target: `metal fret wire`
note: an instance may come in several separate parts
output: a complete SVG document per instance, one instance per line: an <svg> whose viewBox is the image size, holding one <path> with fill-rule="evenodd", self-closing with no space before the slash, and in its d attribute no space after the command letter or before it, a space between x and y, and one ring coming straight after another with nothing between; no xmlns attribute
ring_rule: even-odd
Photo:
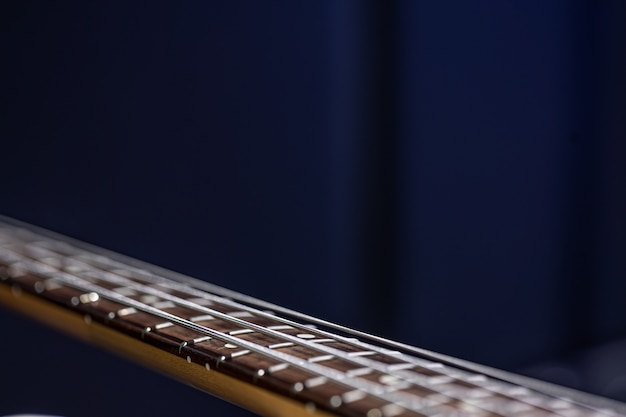
<svg viewBox="0 0 626 417"><path fill-rule="evenodd" d="M199 291L141 270L136 270L142 276L135 279L160 284L165 284L170 288L236 308L286 324L319 335L334 338L338 341L342 341L361 348L365 347L384 355L403 360L418 367L428 367L429 362L403 354L397 355L391 355L388 350L382 349L376 346L364 344L357 341L318 329L313 329L302 324L286 319L219 297ZM451 399L471 403L473 399L440 391L434 386L428 385L427 381L428 377L406 370L395 370L392 365L385 364L365 358L357 358L349 356L343 351L324 346L313 344L283 333L271 332L273 336L287 338L292 342L327 353L332 354L343 359L396 377L400 380L419 386L424 386ZM527 399L510 396L500 390L488 385L479 385L473 384L475 388L491 392L506 398L513 402L523 403L538 409L543 409L549 412L566 416L566 411L549 409ZM140 284L131 280L130 288L146 292L201 311L206 308L168 294ZM461 380L459 373L464 371L454 369L452 372L439 370L442 375L447 375L456 380ZM600 410L569 401L573 405L603 414L610 415L610 411ZM122 284L128 284L129 279L102 269L102 274L112 274L124 280L115 279ZM106 258L110 266L120 269L129 267ZM486 406L476 406L486 411L497 413L499 410ZM93 269L95 266L79 256L80 262ZM265 328L261 327L254 330L270 334ZM217 316L215 310L209 309L208 313ZM477 374L466 373L466 379ZM550 398L547 394L535 393L537 395ZM511 384L510 389L517 388ZM251 328L251 323L245 325ZM502 381L502 385L509 385ZM228 318L223 319L233 321ZM559 398L564 401L568 400Z"/></svg>
<svg viewBox="0 0 626 417"><path fill-rule="evenodd" d="M417 412L424 415L432 415L424 406L422 398L404 392L386 392L382 386L362 378L350 376L346 373L314 363L310 363L303 359L271 349L261 345L238 338L184 319L94 284L70 274L63 272L51 272L48 265L28 259L21 259L22 264L30 267L30 272L59 281L79 290L89 292L96 292L102 297L110 300L162 318L199 333L208 335L224 342L234 344L262 355L324 377L331 381L344 386L352 390L361 390L369 395L380 399L388 403L398 405L408 410Z"/></svg>
<svg viewBox="0 0 626 417"><path fill-rule="evenodd" d="M245 327L251 327L260 332L277 337L286 338L294 343L310 348L329 353L348 361L395 376L400 379L415 385L417 373L403 371L398 372L388 369L388 365L382 365L378 362L367 359L348 356L346 352L313 343L309 343L293 336L267 329L242 320L237 319L211 309L207 309L194 303L142 285L122 277L116 276L122 280L117 279L113 281L125 284L131 283L129 287L164 298L185 306L201 311L205 310L212 315ZM164 278L137 269L136 272L143 276L136 278L144 281L165 284L169 287L189 294L203 297L217 302L246 310L257 315L288 324L319 335L330 336L335 339L349 343L357 347L365 347L382 354L391 356L388 350L367 344L317 329L312 329L302 324L285 319L227 300L195 290L191 291L185 286L171 282ZM408 359L408 363L423 367L426 362L406 355L401 354L403 360ZM107 258L103 258L110 264L126 269L136 269L128 265L116 262ZM94 257L103 260L101 256L78 250L81 254L91 258L92 263ZM452 399L467 401L465 398L441 393ZM81 262L93 270L97 268L93 264L84 261L84 256ZM478 389L489 390L488 386L474 385ZM486 411L497 412L489 407L479 407ZM511 398L515 402L525 402L521 398ZM58 241L50 241L54 246L58 246ZM532 407L542 407L529 402ZM103 274L113 274L108 271L102 271ZM550 412L561 414L556 410L550 410ZM504 395L499 391L493 391L497 394ZM457 374L451 377L457 379ZM74 258L70 254L69 259ZM63 257L68 255L59 254ZM392 356L397 359L398 355Z"/></svg>

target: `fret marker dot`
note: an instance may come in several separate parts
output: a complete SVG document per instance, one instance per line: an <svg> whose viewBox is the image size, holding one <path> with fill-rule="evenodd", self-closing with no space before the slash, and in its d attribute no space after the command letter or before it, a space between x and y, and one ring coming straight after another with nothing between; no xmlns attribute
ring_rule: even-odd
<svg viewBox="0 0 626 417"><path fill-rule="evenodd" d="M257 374L258 377L261 377L265 375L265 370L261 369L259 369L256 374Z"/></svg>
<svg viewBox="0 0 626 417"><path fill-rule="evenodd" d="M297 392L301 392L304 388L304 385L300 382L296 382L293 387L293 391Z"/></svg>
<svg viewBox="0 0 626 417"><path fill-rule="evenodd" d="M337 408L337 407L341 406L342 402L341 397L336 395L330 398L330 405L333 407Z"/></svg>
<svg viewBox="0 0 626 417"><path fill-rule="evenodd" d="M75 297L75 296L71 298L71 303L73 306L77 306L79 305L79 301L78 297Z"/></svg>
<svg viewBox="0 0 626 417"><path fill-rule="evenodd" d="M40 281L39 281L34 284L35 291L40 294L45 290L45 285Z"/></svg>
<svg viewBox="0 0 626 417"><path fill-rule="evenodd" d="M190 363L191 363L191 357L189 356L187 356L187 362Z"/></svg>
<svg viewBox="0 0 626 417"><path fill-rule="evenodd" d="M107 316L109 320L110 319L114 319L115 317L115 313L113 312L109 312Z"/></svg>
<svg viewBox="0 0 626 417"><path fill-rule="evenodd" d="M378 409L372 409L367 412L367 417L382 417L382 412Z"/></svg>
<svg viewBox="0 0 626 417"><path fill-rule="evenodd" d="M153 330L152 329L151 327L147 327L145 328L144 328L141 334L141 338L144 339L145 335Z"/></svg>
<svg viewBox="0 0 626 417"><path fill-rule="evenodd" d="M302 333L303 334L298 334L297 337L304 339L312 339L316 337L312 334L308 334Z"/></svg>

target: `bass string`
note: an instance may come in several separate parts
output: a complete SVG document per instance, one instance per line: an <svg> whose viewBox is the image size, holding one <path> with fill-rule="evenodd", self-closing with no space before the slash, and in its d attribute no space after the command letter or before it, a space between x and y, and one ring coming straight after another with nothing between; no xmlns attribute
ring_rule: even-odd
<svg viewBox="0 0 626 417"><path fill-rule="evenodd" d="M147 271L132 268L137 273L136 279L155 284L163 284L168 287L187 294L200 297L251 312L256 315L263 316L324 337L333 338L363 349L370 349L384 355L397 359L399 356L377 346L363 343L358 340L347 338L319 329L310 328L305 325L220 297L188 287L169 279L152 274ZM417 386L424 387L424 378L420 380L418 374L405 370L395 370L393 366L380 366L380 362L373 361L366 358L357 362L364 366L384 372ZM506 394L507 390L515 391L520 386L501 381L497 381L502 387L494 387L492 380L488 383L472 384L475 388L490 391L501 396L507 397L509 401L528 404L536 408L536 398L521 398ZM468 373L458 369L450 370L439 366L439 374L449 376L456 380L462 380L467 384L481 374L473 372ZM407 355L401 355L402 359L407 363L427 369L431 365L439 365L439 362L430 362ZM96 255L96 262L101 263L105 262L109 268L129 268L125 265ZM452 399L464 401L465 399L457 395L443 393L434 386L428 388L439 392ZM583 404L578 404L570 400L559 397L560 401L568 401L575 406L592 409ZM323 352L341 356L334 350L327 349ZM156 295L163 295L163 293L156 293L151 289L147 290ZM560 410L548 410L558 414ZM604 410L593 410L602 414ZM311 346L300 341L302 345ZM545 395L537 392L536 395ZM355 361L348 357L347 360Z"/></svg>
<svg viewBox="0 0 626 417"><path fill-rule="evenodd" d="M204 281L153 265L46 230L13 219L0 216L0 221L4 220L8 230L30 240L43 239L56 249L62 252L69 252L74 255L91 252L93 257L102 263L117 263L118 267L132 268L136 272L145 276L157 277L174 282L179 282L209 293L267 310L273 311L289 317L337 331L359 338L358 342L349 338L340 339L347 343L358 343L362 346L374 350L379 346L385 346L391 350L397 349L406 352L410 352L422 358L451 366L460 371L464 370L472 374L484 375L497 380L516 386L522 386L538 391L548 393L555 397L562 397L564 389L541 381L537 381L507 372L474 363L393 340L374 335L290 309ZM606 401L590 395L583 395L590 403L599 402L621 410L626 414L626 408L620 404L612 401ZM365 340L375 343L374 345L363 342ZM575 395L580 396L576 391Z"/></svg>
<svg viewBox="0 0 626 417"><path fill-rule="evenodd" d="M130 305L139 308L133 303L129 303L127 299L114 291L110 294L108 294L96 285L90 288L84 285L84 283L73 282L63 278L64 282L82 291L86 291L90 290L102 294L104 298L110 298L123 305ZM40 267L37 263L24 265L29 269L39 274L46 273L50 275L50 267ZM415 399L409 403L413 411L422 411L423 406L426 404L437 405L434 404ZM399 404L407 404L406 399L396 398L388 398L388 396L383 396L382 399ZM111 282L124 285L129 283L127 281L119 277L115 277ZM199 309L199 312L208 313L216 317L221 316L215 311L207 311L203 309ZM144 290L137 286L130 285L127 287L138 291ZM235 342L235 339L231 339L221 338L227 341ZM363 386L359 386L358 389L363 390ZM337 376L337 378L343 378L343 376ZM383 387L379 385L378 388L380 389ZM56 275L54 279L59 279ZM154 294L150 290L149 294ZM309 371L312 367L307 367ZM192 305L191 307L196 307L196 305ZM32 263L37 261L29 261ZM146 311L145 307L142 311ZM353 383L351 387L355 386ZM327 374L326 377L330 377ZM372 391L369 392L371 395Z"/></svg>
<svg viewBox="0 0 626 417"><path fill-rule="evenodd" d="M256 328L250 325L250 323L238 321L238 320L211 309L206 309L194 303L184 303L184 300L169 296L169 294L154 290L148 287L135 284L124 278L110 273L106 273L110 282L117 284L124 285L137 291L154 295L200 311L222 319L227 320L239 325L248 327L256 331L262 331L262 328ZM79 288L84 291L89 290L93 290L122 304L129 304L128 300L123 296L115 292L108 294L102 291L102 287L95 286L92 288L85 287L84 283L74 282L70 280L64 279L65 282ZM399 397L403 396L406 398L389 398L389 395L382 396L382 399L399 404L405 404L409 401L410 406L414 410L423 408L424 402L420 397L410 399L410 394L398 393L393 395ZM345 355L344 358L358 364L365 366L370 366L381 371L387 370L376 366L375 362L367 361L359 361L358 358L351 358ZM372 384L373 390L366 390L364 386L352 383L351 386L372 394L379 392L384 388L379 385ZM319 348L319 345L314 345L307 343L303 343L299 340L289 339L295 342L300 342L301 345L309 347ZM39 273L45 272L49 272L48 268L30 268L35 270ZM343 376L333 378L332 376L326 375L329 378L336 381L343 378ZM341 356L339 352L325 350L328 352ZM277 334L278 337L288 338L287 335ZM461 399L450 396L451 400L459 400ZM304 369L311 370L312 366L308 366ZM320 374L320 370L313 370ZM139 308L145 311L145 308ZM186 325L179 322L178 324Z"/></svg>
<svg viewBox="0 0 626 417"><path fill-rule="evenodd" d="M471 368L460 360L424 350L375 336L329 322L269 303L211 284L180 275L166 270L162 270L167 274L176 276L181 281L188 281L198 287L208 287L216 293L250 304L280 312L292 317L304 319L309 322L338 330L348 334L356 335L394 347L415 352L423 356L432 356L434 360L443 362L450 361L455 366L462 368ZM371 345L351 338L347 338L317 329L313 329L287 319L279 318L289 324L294 324L310 332L315 332L321 335L329 336L361 348L365 348L374 350L379 349L379 353L389 355L389 350L382 349L375 345ZM88 254L100 261L104 261L109 263L116 262L111 259L99 255L87 253L70 246L64 242L55 241L46 241L56 248L62 247L66 251L74 252L71 255L83 255ZM127 264L119 264L118 267L131 268L142 275L152 278L158 278L163 283L175 284L172 285L178 290L184 287L174 281L170 281L166 278L147 273L144 269L133 267ZM43 236L32 234L29 230L19 229L20 237L29 237L29 240L36 240L42 238ZM488 372L483 372L481 367L480 372L470 369L473 372L468 376L481 375L488 375ZM240 308L245 306L237 303L233 305ZM218 302L231 301L229 300L219 299ZM408 359L418 359L403 355ZM278 317L271 314L272 320ZM205 296L212 296L210 294L201 293ZM462 362L460 366L453 362ZM513 398L511 399L519 402L520 399ZM155 267L158 271L162 268ZM195 292L196 296L201 292ZM424 365L422 364L416 364L417 366ZM125 257L117 255L121 258ZM469 365L477 365L469 363Z"/></svg>
<svg viewBox="0 0 626 417"><path fill-rule="evenodd" d="M151 294L176 303L223 319L265 334L286 339L290 342L336 356L345 360L395 377L399 380L417 387L425 387L452 400L465 401L461 396L439 390L436 385L427 386L427 378L417 373L408 371L406 367L389 366L366 358L349 356L346 352L303 340L240 320L185 300L123 278L119 275L106 270L99 269L103 274L99 277L142 292ZM189 291L185 288L173 284L172 287L192 295L199 296L237 308L241 307L254 314L275 320L276 316L241 305L203 292ZM286 320L279 321L312 333L316 333L321 336L329 336L338 339L337 335L309 328L299 323ZM404 363L401 365L410 365L428 368L432 363L403 355ZM149 282L161 284L172 284L170 280L143 273L142 281L149 277ZM451 371L445 373L439 372L440 375L452 376L453 380L459 380L460 376ZM127 266L109 261L106 265L110 268L122 268ZM94 258L86 254L82 254L76 257L82 260L85 266L85 255L93 262ZM96 255L95 260L101 263L106 259ZM397 359L384 350L378 349L381 353ZM524 402L510 396L509 401L514 402ZM363 345L350 340L354 346L363 347ZM477 389L483 388L478 385L473 386Z"/></svg>
<svg viewBox="0 0 626 417"><path fill-rule="evenodd" d="M348 391L359 390L390 404L395 404L412 411L419 412L423 411L424 403L421 398L404 392L392 392L386 391L384 386L361 378L352 376L347 373L320 365L316 363L310 363L300 358L242 339L221 332L198 324L169 313L89 282L73 275L62 272L50 272L45 264L36 266L37 261L22 259L23 266L27 268L33 273L63 283L68 286L87 293L93 292L106 299L161 318L201 334L207 335L226 343L230 343L260 354L264 356L325 378L339 385L346 387ZM338 406L341 404L332 404Z"/></svg>
<svg viewBox="0 0 626 417"><path fill-rule="evenodd" d="M285 338L289 341L309 348L313 348L321 352L333 355L354 363L395 377L416 387L425 387L450 399L463 402L467 399L462 396L440 390L434 385L428 385L428 379L420 374L412 371L401 365L410 365L414 367L427 368L432 372L436 368L439 375L450 376L453 381L462 381L476 389L482 389L507 398L511 402L524 403L536 408L536 403L504 394L501 388L495 390L491 384L474 384L470 382L479 374L462 373L444 368L441 364L427 361L405 355L401 355L403 362L389 365L364 357L352 357L344 351L306 341L266 329L266 334ZM150 275L150 282L154 284L165 284L170 288L212 301L243 309L253 314L265 317L324 337L335 338L334 340L342 341L346 339L329 332L308 327L300 323L295 322L258 310L196 290L191 290L186 287L157 276ZM133 281L129 281L125 284L138 291L144 291L148 293L197 310L228 320L228 316L224 316L212 309L206 308L152 288L143 286ZM396 359L400 357L390 353L386 350L372 346L372 350ZM361 343L357 340L347 339L351 345L362 348L370 346ZM247 326L256 331L263 332L264 328L251 324ZM107 275L117 275L115 279L118 283L119 275L102 270ZM243 326L242 322L235 319L231 321ZM143 272L141 281L149 276ZM113 265L118 268L123 265ZM514 385L509 389L516 389ZM494 411L487 408L485 411Z"/></svg>
<svg viewBox="0 0 626 417"><path fill-rule="evenodd" d="M462 396L438 390L436 385L426 386L427 378L422 375L404 370L394 371L396 364L389 366L362 356L354 356L344 351L276 331L272 329L254 324L218 311L169 294L137 283L131 280L125 280L117 274L102 271L99 277L104 278L113 276L113 281L141 293L153 295L199 312L204 313L254 331L278 338L295 344L340 358L346 361L369 369L378 371L386 375L390 375L415 387L424 387L451 400L463 401ZM508 401L518 401L510 397ZM401 365L414 365L406 362ZM476 384L473 388L480 389ZM306 329L312 333L311 329ZM494 411L486 409L485 411Z"/></svg>
<svg viewBox="0 0 626 417"><path fill-rule="evenodd" d="M126 263L119 263L132 268L144 275L149 275L176 282L230 299L266 310L270 310L290 317L356 337L360 340L335 335L346 343L357 343L362 347L374 350L379 349L379 353L386 354L378 346L386 346L389 351L398 350L404 352L408 352L431 362L445 364L460 372L466 372L469 377L473 375L483 375L499 383L508 385L510 389L521 386L538 393L565 401L582 408L590 409L598 413L611 416L615 415L609 409L615 410L619 413L626 415L626 405L612 400L548 383L468 361L371 334L290 309L204 281L153 265L113 252L102 250L110 258L101 258L114 263L116 258ZM367 340L375 344L366 343L362 340ZM577 397L580 401L572 399ZM82 242L77 242L80 247ZM151 274L148 270L155 271Z"/></svg>
<svg viewBox="0 0 626 417"><path fill-rule="evenodd" d="M111 273L100 272L96 277L101 279L108 277L107 281L118 285L122 285L137 291L158 296L161 298L168 298L172 301L182 305L185 305L184 300L175 298L170 298L168 294L152 290L151 288L139 285L127 279ZM204 309L193 302L186 305L186 306L202 312L208 313L216 317L219 317L225 320L235 321L236 324L246 325L249 323L238 323L229 316L220 313L211 309ZM353 360L352 362L371 367L379 370L383 372L387 370L376 366L376 362ZM39 273L49 272L50 266L43 268L33 268ZM122 304L126 301L114 292L115 299ZM451 395L446 395L451 400L462 400L464 399ZM407 379L407 381L413 382L415 380ZM484 411L493 411L488 408ZM309 344L301 343L302 345L306 346ZM33 251L35 252L41 254L39 251ZM25 252L33 252L28 250ZM98 291L103 292L99 288ZM353 358L345 358L349 360ZM257 331L262 330L257 328ZM399 377L402 378L404 374ZM279 337L284 335L280 334ZM435 388L433 391L437 391Z"/></svg>

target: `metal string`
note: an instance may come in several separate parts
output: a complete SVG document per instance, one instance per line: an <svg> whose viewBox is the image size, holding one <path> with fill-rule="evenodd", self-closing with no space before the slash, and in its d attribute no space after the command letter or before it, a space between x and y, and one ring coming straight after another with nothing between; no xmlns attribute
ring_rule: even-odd
<svg viewBox="0 0 626 417"><path fill-rule="evenodd" d="M380 363L358 357L350 357L346 352L328 348L317 344L307 342L289 335L272 331L263 327L238 319L212 309L205 308L199 305L157 290L144 286L115 274L107 272L102 272L96 275L96 279L102 279L112 283L119 284L147 294L158 295L160 298L169 300L188 307L200 312L207 313L222 320L231 322L238 325L285 340L289 340L302 346L315 349L325 353L329 353L346 360L368 368L380 371L384 373L388 370L386 366L381 366ZM94 291L100 293L106 298L110 298L123 304L136 307L135 303L129 303L128 298L109 290L103 291L104 289L96 285L70 274L61 273L61 277L62 281L83 291L88 290ZM424 404L424 398L407 393L397 393L405 396L405 400L398 398L381 398L386 401L390 401L400 404L405 404L410 400L410 406L414 407L417 402L421 408ZM41 262L36 261L22 261L22 264L30 265L29 269L37 273L52 276L56 279L60 278L57 273L51 274L50 267L38 268L37 265L41 266ZM304 362L300 362L301 366L304 363L303 369L315 372L336 381L343 378L343 376L335 377L321 373L311 365ZM379 385L371 383L375 387L375 391L365 389L361 386L351 386L360 389L371 394L380 393L386 391ZM223 337L220 339L242 345L241 339ZM176 323L185 326L185 320L173 315L166 314L170 317L177 317ZM163 311L150 306L149 311L144 307L140 308L145 312ZM448 395L438 392L442 395L451 399L464 401L457 396ZM428 404L431 406L440 405L442 402ZM336 372L334 369L322 366L320 367ZM399 379L403 379L404 375L397 375ZM412 381L406 381L415 384L414 377ZM496 412L495 410L485 409L485 411L491 411ZM163 317L163 313L157 316ZM431 391L437 392L436 388ZM216 334L222 334L220 331ZM415 399L409 399L413 396Z"/></svg>
<svg viewBox="0 0 626 417"><path fill-rule="evenodd" d="M404 372L400 373L388 370L388 365L380 366L381 363L367 359L351 357L344 352L336 349L323 347L317 344L307 342L299 338L270 330L260 326L223 314L211 309L207 309L194 303L142 285L130 280L133 283L129 287L167 299L199 311L205 311L212 315L245 327L252 328L257 331L277 337L281 337L303 346L332 354L345 360L390 374L414 384L416 374L411 372ZM257 310L243 305L192 289L188 288L177 283L173 283L161 277L140 270L134 271L148 277L143 278L139 277L134 278L145 281L165 284L169 287L191 295L200 296L217 302L246 310L258 316L263 316L319 335L330 336L335 340L339 340L360 348L365 347L369 350L376 351L381 354L391 356L388 350L320 330L310 328L299 323ZM216 292L220 292L234 299L238 299L243 302L268 308L284 313L293 317L301 317L307 319L307 321L343 331L349 334L364 335L365 338L404 349L414 350L423 355L422 349L416 348L367 334L299 313L228 290L206 283L181 276L185 281L189 281L198 286L209 287ZM93 271L96 267L89 262L84 262L84 256L114 265L118 262L99 256L79 251L81 262L88 265ZM425 362L413 357L402 355L403 359L408 359L407 363L412 363L417 366L424 366ZM57 247L61 244L66 249L72 249L62 242L52 241L53 245ZM128 285L128 279L122 277L122 281L116 279L115 282L122 282ZM116 266L127 269L130 265L120 264ZM242 344L242 339L234 338L236 344ZM487 389L485 386L476 385L476 388ZM102 274L112 274L111 272L104 270ZM512 398L513 401L521 402L519 398ZM557 409L549 411L560 414ZM22 236L24 236L24 231L19 231ZM154 308L141 303L139 303L149 308ZM538 407L532 403L528 403L534 407ZM117 298L119 294L113 292ZM431 354L435 352L424 351ZM449 398L460 399L453 396ZM32 235L27 231L26 235ZM395 354L394 359L399 357ZM101 292L103 289L95 292Z"/></svg>
<svg viewBox="0 0 626 417"><path fill-rule="evenodd" d="M347 352L282 333L232 317L228 315L152 288L148 287L109 271L98 271L101 279L106 280L105 276L115 277L115 282L125 285L129 288L156 296L190 308L254 330L269 335L282 338L296 344L338 357L347 361L393 376L414 386L427 388L450 399L465 402L472 401L464 396L438 390L436 385L428 385L428 377L409 370L396 369L395 363L390 365L367 358L350 356ZM317 329L312 329L302 324L242 305L241 304L182 286L154 275L143 274L144 278L136 278L145 281L151 278L152 283L165 284L170 288L209 300L233 307L240 308L245 311L313 333L323 336L334 338L338 341L345 341L356 347L364 347L360 342ZM512 402L524 403L535 408L543 408L536 404L523 398L517 398L505 394L499 389L485 385L470 384L476 388L491 392L506 398ZM426 368L434 363L401 354L402 360L407 364ZM462 376L455 370L450 372L444 368L437 371L441 374L449 376L455 380L460 380ZM373 345L371 350L399 360L399 355L392 355L387 351ZM477 407L496 414L499 411L488 406ZM81 263L94 267L82 258ZM546 410L558 414L560 410ZM477 374L466 374L466 379ZM124 265L115 265L119 268Z"/></svg>
<svg viewBox="0 0 626 417"><path fill-rule="evenodd" d="M382 349L377 346L365 344L353 339L342 337L332 333L317 329L312 329L302 324L286 319L219 297L199 291L144 271L139 270L140 277L134 279L160 284L164 284L168 287L191 295L200 297L244 310L306 331L347 343L360 348L364 347L381 354L398 359L400 355L391 355L388 350ZM331 354L346 360L396 377L401 380L416 386L426 387L451 399L468 402L467 398L438 390L436 386L428 386L427 377L407 370L396 370L393 365L384 364L365 358L357 358L349 356L343 351L311 343L282 333L270 332L274 336L286 338L295 343L327 353ZM209 309L157 290L143 286L131 280L130 288L146 292L191 308L217 316L215 310ZM488 384L480 385L472 384L477 389L481 389L507 398L512 402L524 403L536 408L545 408L528 399L515 397L508 395L500 389ZM118 268L127 268L126 265L107 259L101 259L97 254L95 259L87 254L83 254L78 256L82 263L94 268L93 264L84 260L85 255L92 261L106 261L109 265ZM411 356L401 354L401 359L407 363L420 367L428 367L430 363ZM449 376L456 380L460 380L464 372L460 370L449 371L445 369L439 369L440 374ZM565 410L551 410L547 411L561 415L567 415ZM254 330L270 334L264 327L258 327ZM588 406L569 401L573 405L590 409ZM498 411L486 406L482 407L485 411L496 412ZM469 373L465 375L465 380L477 375ZM119 275L103 270L103 274ZM604 413L603 409L593 411ZM515 385L508 388L515 389ZM499 382L506 387L505 383ZM238 323L242 326L246 324ZM231 321L227 318L223 319Z"/></svg>
<svg viewBox="0 0 626 417"><path fill-rule="evenodd" d="M64 283L68 286L87 292L95 292L103 298L122 304L161 318L199 333L213 337L226 343L231 343L264 356L328 379L351 390L360 390L385 402L398 405L409 410L428 415L428 410L423 408L425 404L422 398L414 395L402 392L387 392L381 385L362 378L351 376L344 372L330 368L257 344L195 323L112 291L65 272L50 272L48 265L27 259L22 259L20 267L24 267L33 273ZM223 357L224 361L228 357Z"/></svg>

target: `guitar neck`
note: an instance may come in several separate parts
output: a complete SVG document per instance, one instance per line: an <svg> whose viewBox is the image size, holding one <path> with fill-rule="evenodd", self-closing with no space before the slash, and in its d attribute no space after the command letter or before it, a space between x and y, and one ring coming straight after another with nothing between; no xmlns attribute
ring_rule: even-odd
<svg viewBox="0 0 626 417"><path fill-rule="evenodd" d="M8 219L0 218L0 302L44 322L133 359L194 386L266 416L299 416L330 415L380 417L415 416L626 416L622 404L505 373L346 328L152 266Z"/></svg>

